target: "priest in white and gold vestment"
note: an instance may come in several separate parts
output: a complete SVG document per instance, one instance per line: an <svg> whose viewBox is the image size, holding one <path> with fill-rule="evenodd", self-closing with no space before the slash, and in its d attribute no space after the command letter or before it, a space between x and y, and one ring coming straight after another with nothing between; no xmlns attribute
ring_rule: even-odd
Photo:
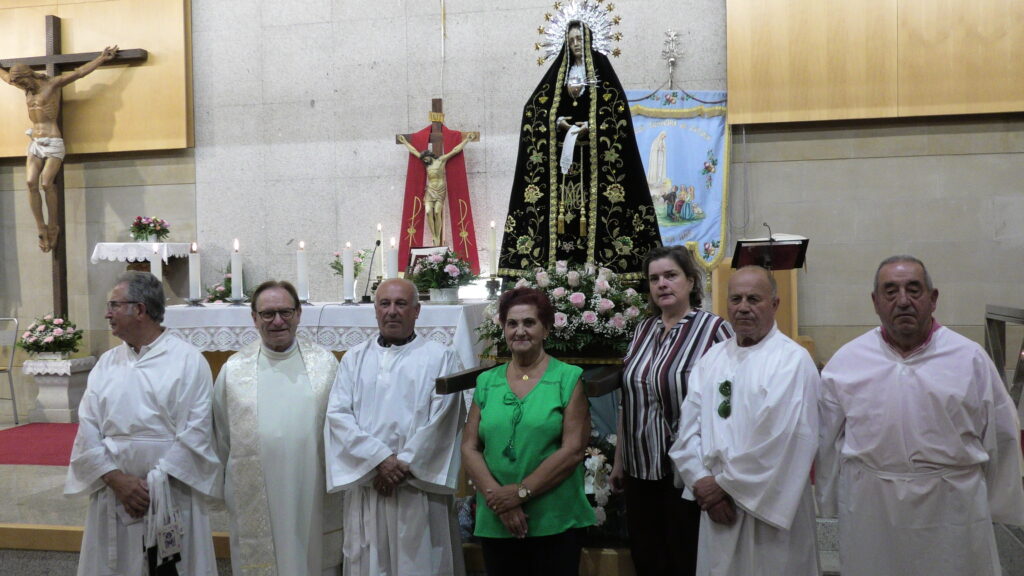
<svg viewBox="0 0 1024 576"><path fill-rule="evenodd" d="M252 318L262 338L229 357L217 379L214 391L214 427L218 454L226 465L224 492L231 520L230 533L232 568L235 575L319 576L338 573L341 553L341 498L326 494L325 486L322 433L328 396L338 365L333 353L315 344L295 339L302 312L294 286L287 282L269 281L257 287L252 299Z"/></svg>
<svg viewBox="0 0 1024 576"><path fill-rule="evenodd" d="M460 363L455 351L415 334L414 327L420 308L415 287L407 280L391 279L382 283L376 293L375 308L381 335L350 349L343 357L328 404L326 436L328 491L345 491L344 575L436 576L464 574L462 549L452 503L460 464L459 445L465 410L461 394L440 395L435 392L435 378L460 370Z"/></svg>
<svg viewBox="0 0 1024 576"><path fill-rule="evenodd" d="M212 445L210 396L212 384L210 367L197 349L168 333L160 326L164 313L164 292L160 281L147 272L129 272L119 277L107 303L106 317L114 335L125 342L103 354L90 374L79 409L79 424L65 486L66 496L89 495L90 500L78 568L79 576L136 576L149 573L144 545L150 532L167 526L149 513L158 501L180 513L180 559L174 567L179 575L215 576L217 572L209 521L204 496L220 497L222 469Z"/></svg>

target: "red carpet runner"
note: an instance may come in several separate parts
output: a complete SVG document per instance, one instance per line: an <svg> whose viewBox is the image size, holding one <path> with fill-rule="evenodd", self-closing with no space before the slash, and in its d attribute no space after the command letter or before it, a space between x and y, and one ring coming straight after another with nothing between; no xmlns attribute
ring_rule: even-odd
<svg viewBox="0 0 1024 576"><path fill-rule="evenodd" d="M35 465L68 466L73 443L79 424L45 423L32 423L0 431L0 465Z"/></svg>

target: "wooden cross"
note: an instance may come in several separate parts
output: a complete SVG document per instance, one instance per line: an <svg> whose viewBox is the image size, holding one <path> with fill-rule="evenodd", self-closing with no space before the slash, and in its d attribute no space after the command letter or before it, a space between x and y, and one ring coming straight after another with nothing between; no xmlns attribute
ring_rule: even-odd
<svg viewBox="0 0 1024 576"><path fill-rule="evenodd" d="M442 126L444 121L443 106L443 100L440 98L435 98L431 100L432 104L429 119L431 122L431 129L429 141L432 152L438 157L444 154L443 147L443 141ZM474 142L479 141L479 132L462 132L467 135L469 140ZM404 134L403 136L411 143L412 134ZM399 135L396 135L395 144L402 144L398 139Z"/></svg>
<svg viewBox="0 0 1024 576"><path fill-rule="evenodd" d="M56 77L62 70L84 64L98 57L100 52L68 54L61 54L61 31L60 18L53 15L46 15L46 56L0 60L0 66L7 69L16 64L24 64L34 68L45 67L46 74L51 77ZM60 224L61 230L57 243L52 249L53 310L55 315L66 315L68 311L66 243L66 224L63 167L62 162L54 183L57 193L57 219ZM147 60L148 53L141 49L119 50L116 57L105 64L140 62ZM58 126L62 128L62 110L57 117Z"/></svg>

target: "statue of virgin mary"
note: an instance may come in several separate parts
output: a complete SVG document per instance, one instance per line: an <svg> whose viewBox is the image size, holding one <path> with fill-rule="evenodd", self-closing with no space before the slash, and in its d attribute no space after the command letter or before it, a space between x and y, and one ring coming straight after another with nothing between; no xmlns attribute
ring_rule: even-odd
<svg viewBox="0 0 1024 576"><path fill-rule="evenodd" d="M579 266L588 264L608 268L630 280L642 277L642 260L650 249L661 244L656 214L635 137L627 97L607 57L612 39L619 38L609 30L617 20L610 17L609 10L594 0L559 3L560 9L546 27L548 59L553 62L525 105L521 125L518 157L500 256L498 275L517 276L540 268L550 268L560 259Z"/></svg>

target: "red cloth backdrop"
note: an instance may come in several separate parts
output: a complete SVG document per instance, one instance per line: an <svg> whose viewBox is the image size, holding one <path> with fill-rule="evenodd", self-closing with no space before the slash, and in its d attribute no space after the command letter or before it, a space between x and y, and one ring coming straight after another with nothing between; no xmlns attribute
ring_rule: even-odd
<svg viewBox="0 0 1024 576"><path fill-rule="evenodd" d="M446 171L448 209L450 220L449 227L453 241L452 249L463 259L469 262L474 274L479 274L479 261L463 152L447 160ZM423 246L424 231L426 227L423 202L426 184L426 170L424 164L410 153L402 218L402 232L399 247L399 269L406 270L409 264L409 254L412 247ZM442 126L443 150L447 153L461 141L462 133ZM430 125L411 136L410 143L418 150L426 150L429 146Z"/></svg>

